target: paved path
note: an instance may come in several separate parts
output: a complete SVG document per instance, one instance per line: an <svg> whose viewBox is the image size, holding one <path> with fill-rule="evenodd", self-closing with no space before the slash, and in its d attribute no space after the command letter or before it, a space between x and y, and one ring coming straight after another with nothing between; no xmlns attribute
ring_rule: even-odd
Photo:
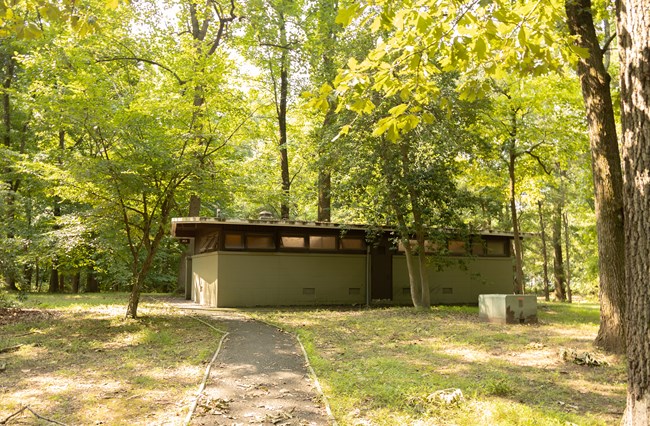
<svg viewBox="0 0 650 426"><path fill-rule="evenodd" d="M324 404L309 374L303 353L295 337L266 324L249 319L233 311L210 309L199 309L196 304L176 303L176 307L193 311L198 314L214 318L229 333L213 366L204 391L192 418L191 425L248 425L252 424L275 425L329 425Z"/></svg>

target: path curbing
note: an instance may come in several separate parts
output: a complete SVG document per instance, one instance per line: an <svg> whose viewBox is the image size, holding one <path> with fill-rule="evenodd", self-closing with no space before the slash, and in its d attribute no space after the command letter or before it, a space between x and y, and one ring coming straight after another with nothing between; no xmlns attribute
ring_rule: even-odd
<svg viewBox="0 0 650 426"><path fill-rule="evenodd" d="M323 391L315 371L312 366L305 348L300 338L297 333L288 331L276 324L246 315L252 319L258 321L267 325L278 329L286 333L293 335L300 347L304 357L309 373L324 404L327 415L330 422L331 426L339 426L333 414L328 400Z"/></svg>
<svg viewBox="0 0 650 426"><path fill-rule="evenodd" d="M194 401L183 424L184 426L188 426L190 423L195 410L198 404L198 402L204 390L213 364L219 354L225 339L229 334L228 332L225 332L202 320L191 314L190 317L212 328L220 333L224 333L219 342L219 344L211 360L207 366L205 371L204 376Z"/></svg>
<svg viewBox="0 0 650 426"><path fill-rule="evenodd" d="M304 367L306 367L307 375L311 380L316 393L320 399L325 412L325 419L331 426L339 426L332 412L328 399L324 393L321 385L309 359L307 352L298 334L292 331L288 331L277 325L264 320L256 318L246 312L238 311L237 313L240 317L260 323L292 336L298 344L303 355ZM209 378L211 369L220 353L227 336L232 333L219 329L195 316L190 314L190 317L204 324L220 333L224 333L214 354L206 369L204 376L195 399L192 404L183 425L188 426L192 420L200 399L206 390L206 385ZM214 312L219 310L205 308L200 310ZM175 309L185 310L186 308L179 306L174 306Z"/></svg>
<svg viewBox="0 0 650 426"><path fill-rule="evenodd" d="M321 397L325 406L326 412L328 416L332 426L339 426L332 412L330 407L329 402L323 391L317 376L313 368L312 367L306 351L302 342L297 334L293 333L295 337L299 344L303 353L307 366L314 382L315 386Z"/></svg>

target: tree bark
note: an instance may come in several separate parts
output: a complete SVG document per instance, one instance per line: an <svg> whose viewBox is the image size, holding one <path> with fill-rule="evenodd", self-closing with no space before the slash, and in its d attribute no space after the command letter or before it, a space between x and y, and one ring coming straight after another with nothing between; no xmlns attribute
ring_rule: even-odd
<svg viewBox="0 0 650 426"><path fill-rule="evenodd" d="M616 352L624 352L625 279L623 215L622 173L610 87L610 77L603 63L603 55L594 26L590 0L566 0L565 7L569 29L572 35L578 36L577 45L588 50L590 56L579 60L577 70L580 79L588 123L594 187L595 209L597 223L599 270L599 294L601 313L601 322L595 344L606 350Z"/></svg>
<svg viewBox="0 0 650 426"><path fill-rule="evenodd" d="M72 279L72 293L76 294L79 293L80 276L80 272L78 271L77 271L73 274Z"/></svg>
<svg viewBox="0 0 650 426"><path fill-rule="evenodd" d="M90 293L94 293L99 292L99 283L96 277L96 274L94 270L91 269L87 271L85 292Z"/></svg>
<svg viewBox="0 0 650 426"><path fill-rule="evenodd" d="M51 293L58 293L59 291L59 277L58 270L56 265L53 265L50 274L49 283L49 287L48 292Z"/></svg>
<svg viewBox="0 0 650 426"><path fill-rule="evenodd" d="M647 0L622 0L617 2L617 22L619 38L621 103L622 148L624 171L625 253L626 257L625 272L627 283L626 324L628 376L627 403L623 422L625 426L648 426L650 422L650 287L647 280L650 275L650 67L650 11Z"/></svg>
<svg viewBox="0 0 650 426"><path fill-rule="evenodd" d="M326 166L321 166L321 170L319 170L318 183L318 215L317 220L320 222L331 222L331 175L330 171L325 169Z"/></svg>
<svg viewBox="0 0 650 426"><path fill-rule="evenodd" d="M563 215L564 232L565 246L565 252L566 264L565 273L566 285L567 299L568 303L572 303L571 275L570 250L569 222L568 221L568 212L565 211Z"/></svg>
<svg viewBox="0 0 650 426"><path fill-rule="evenodd" d="M290 192L291 182L289 172L289 164L287 144L287 113L288 91L288 53L287 49L283 49L281 60L280 83L280 95L278 108L279 144L281 163L282 194L281 209L281 219L290 219ZM286 36L285 32L284 21L282 21L281 31L286 45Z"/></svg>
<svg viewBox="0 0 650 426"><path fill-rule="evenodd" d="M522 244L520 236L518 217L516 206L516 189L515 170L516 154L514 151L514 142L510 150L508 166L510 186L510 210L513 230L515 258L515 277L514 294L524 294L523 273L523 263Z"/></svg>
<svg viewBox="0 0 650 426"><path fill-rule="evenodd" d="M6 64L3 85L2 101L3 109L3 123L4 127L3 138L3 143L8 150L12 149L12 142L11 133L12 129L11 110L11 96L10 89L12 84L15 68L15 60L12 53L7 53L4 59ZM8 183L9 189L5 197L5 201L7 206L6 217L7 222L5 228L7 231L7 238L11 240L15 237L13 230L15 219L15 209L14 205L17 186L10 176ZM15 265L14 258L8 260L8 265L5 271L3 271L6 285L10 290L17 291ZM4 171L10 175L11 171L11 167L7 167Z"/></svg>
<svg viewBox="0 0 650 426"><path fill-rule="evenodd" d="M542 203L541 199L538 203L541 236L542 246L543 266L544 288L544 295L546 301L550 301L549 289L548 266L548 257L547 248L545 227L542 208Z"/></svg>
<svg viewBox="0 0 650 426"><path fill-rule="evenodd" d="M566 300L565 282L562 245L561 232L562 225L561 218L561 206L556 207L556 211L552 218L553 222L552 231L552 242L554 253L554 272L555 294L557 300L564 301Z"/></svg>

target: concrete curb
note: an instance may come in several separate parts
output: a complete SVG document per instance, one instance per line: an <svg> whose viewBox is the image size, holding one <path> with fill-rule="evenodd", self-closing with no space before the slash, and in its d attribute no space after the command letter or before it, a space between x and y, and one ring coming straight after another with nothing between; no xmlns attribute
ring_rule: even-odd
<svg viewBox="0 0 650 426"><path fill-rule="evenodd" d="M220 340L217 348L211 360L207 366L204 376L198 391L195 399L191 406L187 416L183 424L185 426L189 425L194 412L196 409L199 400L204 390L213 364L221 350L223 343L225 339L229 334L228 332L225 332L202 320L191 314L190 317L210 327L216 331L220 333L225 333Z"/></svg>
<svg viewBox="0 0 650 426"><path fill-rule="evenodd" d="M333 414L328 400L323 391L317 376L311 364L305 348L300 338L297 333L289 332L278 325L273 323L246 315L247 317L278 329L293 336L299 344L305 360L308 371L319 395L325 406L325 409L331 426L339 426Z"/></svg>

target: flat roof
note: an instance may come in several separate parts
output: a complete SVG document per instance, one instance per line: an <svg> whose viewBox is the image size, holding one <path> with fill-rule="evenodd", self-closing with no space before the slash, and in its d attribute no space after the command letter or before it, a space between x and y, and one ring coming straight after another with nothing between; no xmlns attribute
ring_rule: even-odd
<svg viewBox="0 0 650 426"><path fill-rule="evenodd" d="M249 226L288 227L292 227L304 229L321 229L325 228L347 230L357 230L364 231L374 228L370 225L352 224L342 224L327 222L322 222L291 220L269 219L252 219L246 220L224 219L213 217L180 217L171 219L171 235L176 237L178 225L226 225ZM488 230L473 231L471 234L485 236L490 235L504 237L514 237L512 232ZM395 231L392 227L383 226L383 227L373 227L388 231ZM533 235L528 233L521 233L521 237ZM445 231L453 234L454 231L450 229Z"/></svg>

